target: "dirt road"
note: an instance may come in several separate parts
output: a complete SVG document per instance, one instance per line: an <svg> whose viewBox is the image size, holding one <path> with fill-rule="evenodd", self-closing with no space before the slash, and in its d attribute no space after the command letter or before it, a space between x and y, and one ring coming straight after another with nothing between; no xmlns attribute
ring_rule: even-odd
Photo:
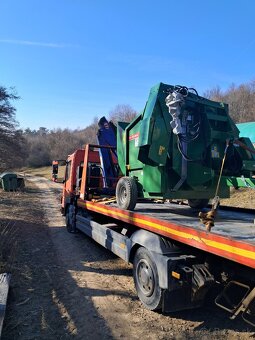
<svg viewBox="0 0 255 340"><path fill-rule="evenodd" d="M0 208L0 217L2 225L9 225L8 246L3 256L8 260L7 268L12 272L12 279L3 334L3 339L165 339L250 339L254 337L253 330L240 320L236 321L230 321L227 314L210 304L201 309L167 315L146 311L136 296L132 276L132 267L84 235L67 233L64 226L64 220L60 213L59 197L61 185L49 181L43 178L31 177L27 179L27 188L25 193L1 193Z"/></svg>

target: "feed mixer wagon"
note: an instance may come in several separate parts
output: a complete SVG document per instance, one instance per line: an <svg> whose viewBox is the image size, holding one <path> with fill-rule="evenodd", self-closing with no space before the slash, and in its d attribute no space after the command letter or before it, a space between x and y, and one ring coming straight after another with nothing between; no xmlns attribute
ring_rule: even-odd
<svg viewBox="0 0 255 340"><path fill-rule="evenodd" d="M227 104L212 101L198 95L195 89L182 86L173 86L160 83L151 89L147 103L142 113L130 123L119 122L117 128L117 143L118 161L123 177L119 180L116 190L117 202L120 207L130 210L134 209L137 199L183 199L188 200L190 206L194 208L202 208L206 206L210 198L218 197L225 198L230 197L230 187L255 186L255 150L249 138L239 138L239 131L229 115Z"/></svg>

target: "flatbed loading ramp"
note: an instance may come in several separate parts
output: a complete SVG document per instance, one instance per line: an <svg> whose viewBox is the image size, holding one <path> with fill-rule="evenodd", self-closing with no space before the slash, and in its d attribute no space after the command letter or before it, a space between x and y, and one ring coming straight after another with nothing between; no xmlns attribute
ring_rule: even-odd
<svg viewBox="0 0 255 340"><path fill-rule="evenodd" d="M162 203L138 203L135 211L128 211L120 209L115 206L83 200L79 199L77 203L79 207L107 216L137 227L142 228L185 244L242 264L255 269L255 226L254 222L255 214L240 212L219 210L217 216L216 223L211 232L207 232L203 224L199 222L198 213L191 210L188 206L169 203L160 204Z"/></svg>

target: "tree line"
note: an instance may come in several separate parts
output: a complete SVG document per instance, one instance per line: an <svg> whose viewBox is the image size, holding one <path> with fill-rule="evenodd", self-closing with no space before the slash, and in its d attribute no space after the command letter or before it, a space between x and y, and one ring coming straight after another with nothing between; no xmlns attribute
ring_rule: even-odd
<svg viewBox="0 0 255 340"><path fill-rule="evenodd" d="M57 159L66 159L67 155L79 148L83 148L86 143L97 143L96 136L98 128L98 117L94 118L93 123L83 129L61 129L59 128L50 130L45 127L41 127L35 131L28 128L24 130L18 129L19 125L16 119L16 109L13 103L20 98L13 88L8 89L0 85L0 171L15 167L26 166L37 167L51 164L52 160ZM230 115L235 123L247 122L255 120L255 80L244 84L238 85L233 84L227 90L223 91L218 86L207 91L203 95L207 98L218 101L228 103ZM118 121L125 121L130 122L138 113L129 105L117 105L113 110L109 112L107 118L115 123Z"/></svg>
<svg viewBox="0 0 255 340"><path fill-rule="evenodd" d="M208 98L216 101L223 102L229 104L229 112L231 117L235 123L240 123L244 122L255 121L255 80L239 85L232 84L226 91L221 90L219 86L217 86L205 92L204 96Z"/></svg>
<svg viewBox="0 0 255 340"><path fill-rule="evenodd" d="M18 123L15 118L16 110L14 102L19 99L13 88L9 89L0 86L0 173L7 169L18 168L23 166L34 167L46 166L51 164L54 159L65 160L68 154L72 153L79 148L84 148L84 145L88 143L97 144L98 118L94 118L92 124L82 129L78 129L72 130L67 128L63 129L59 128L49 130L45 126L35 130L28 128L22 130L18 128ZM128 105L117 105L108 115L108 119L115 123L119 120L124 121L131 121L138 113Z"/></svg>

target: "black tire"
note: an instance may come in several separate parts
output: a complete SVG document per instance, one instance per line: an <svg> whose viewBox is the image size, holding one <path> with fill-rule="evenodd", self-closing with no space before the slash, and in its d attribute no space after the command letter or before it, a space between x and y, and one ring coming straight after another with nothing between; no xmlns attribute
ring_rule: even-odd
<svg viewBox="0 0 255 340"><path fill-rule="evenodd" d="M116 198L118 206L123 209L128 210L134 210L137 200L138 194L137 189L137 185L135 179L131 177L122 177L118 182L116 188Z"/></svg>
<svg viewBox="0 0 255 340"><path fill-rule="evenodd" d="M68 232L71 233L75 233L76 231L76 224L75 217L76 219L75 212L75 206L71 204L72 205L68 205L66 211L66 227Z"/></svg>
<svg viewBox="0 0 255 340"><path fill-rule="evenodd" d="M209 199L189 199L188 202L189 206L194 209L201 209L207 207L208 203L209 203Z"/></svg>
<svg viewBox="0 0 255 340"><path fill-rule="evenodd" d="M133 266L133 273L134 281L138 296L141 301L147 309L152 310L158 310L162 308L163 290L159 286L159 281L157 267L150 252L144 247L140 247L137 251L135 255Z"/></svg>

